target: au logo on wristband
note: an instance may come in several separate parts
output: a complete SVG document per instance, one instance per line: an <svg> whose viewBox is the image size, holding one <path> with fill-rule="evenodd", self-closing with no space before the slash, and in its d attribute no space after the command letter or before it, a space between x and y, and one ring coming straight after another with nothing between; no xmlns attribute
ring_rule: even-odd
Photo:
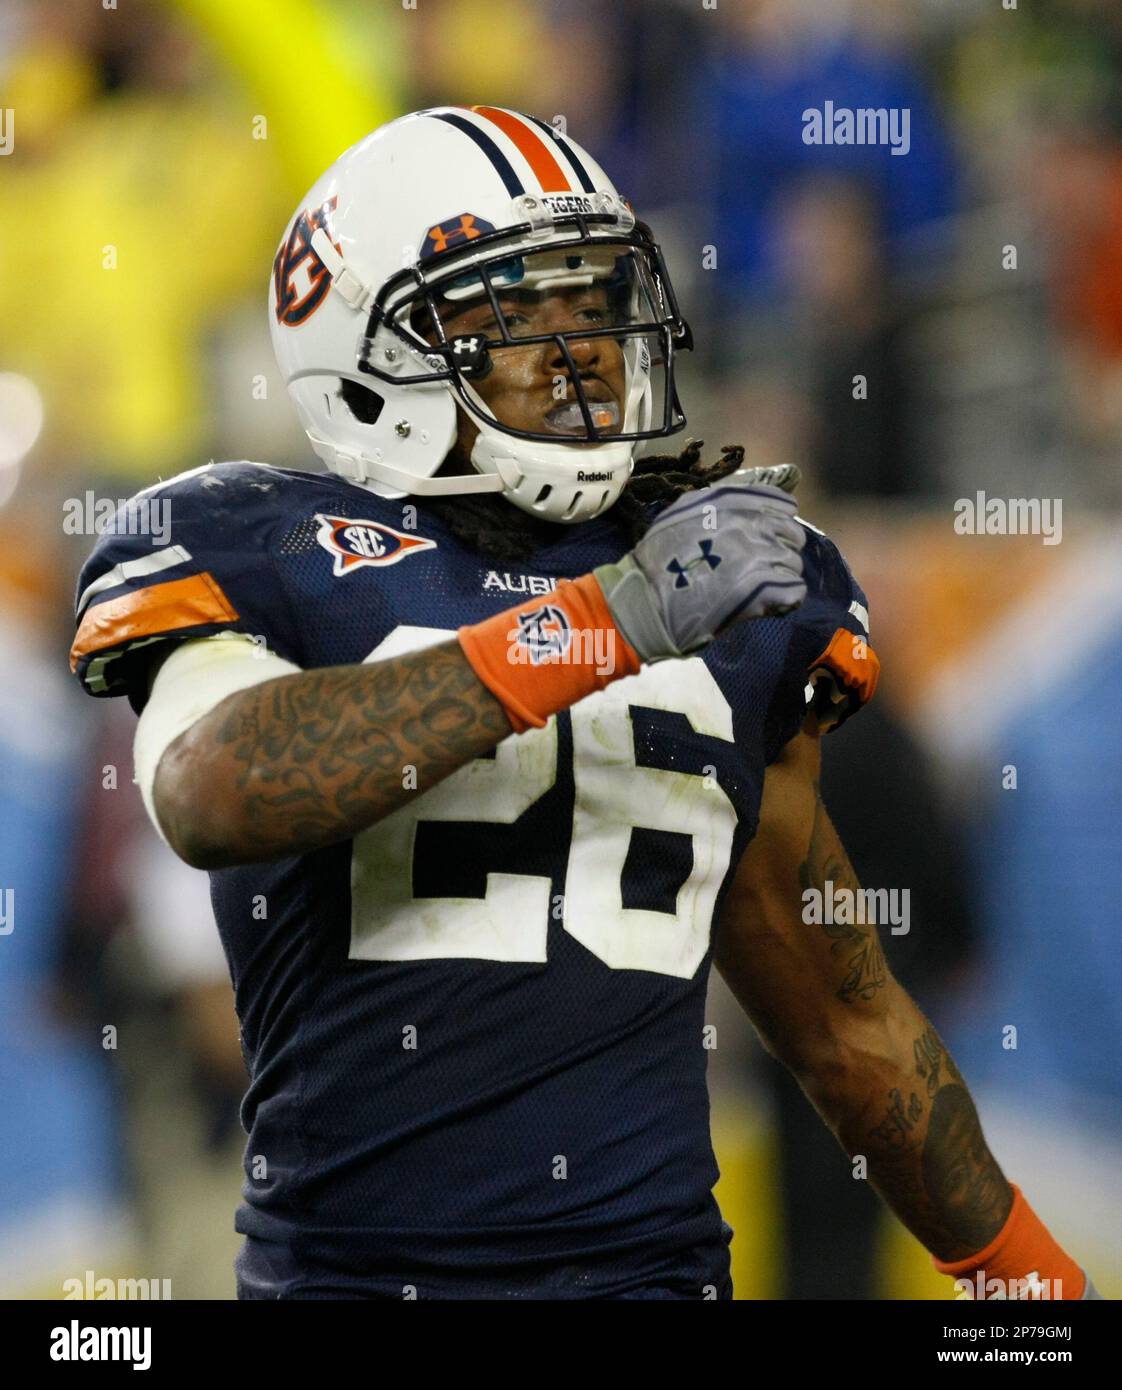
<svg viewBox="0 0 1122 1390"><path fill-rule="evenodd" d="M568 617L562 608L553 604L545 604L535 609L518 614L518 627L515 639L518 648L525 652L531 664L537 665L549 662L563 660L571 642L572 630Z"/></svg>

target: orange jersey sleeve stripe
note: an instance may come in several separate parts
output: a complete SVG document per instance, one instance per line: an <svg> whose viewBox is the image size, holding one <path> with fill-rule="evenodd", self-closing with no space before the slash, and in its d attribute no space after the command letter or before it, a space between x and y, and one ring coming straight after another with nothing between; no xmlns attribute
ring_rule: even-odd
<svg viewBox="0 0 1122 1390"><path fill-rule="evenodd" d="M114 599L90 607L82 619L70 653L71 670L75 671L81 659L106 649L127 644L140 639L196 626L236 621L239 615L211 573L201 574L133 590Z"/></svg>
<svg viewBox="0 0 1122 1390"><path fill-rule="evenodd" d="M880 664L878 657L865 639L845 628L838 628L827 647L808 667L809 672L824 667L842 680L846 686L856 691L862 703L866 703L874 694L879 680Z"/></svg>
<svg viewBox="0 0 1122 1390"><path fill-rule="evenodd" d="M530 165L544 192L565 192L572 191L569 180L543 138L520 120L506 111L488 106L471 106L470 110L495 124L510 138Z"/></svg>

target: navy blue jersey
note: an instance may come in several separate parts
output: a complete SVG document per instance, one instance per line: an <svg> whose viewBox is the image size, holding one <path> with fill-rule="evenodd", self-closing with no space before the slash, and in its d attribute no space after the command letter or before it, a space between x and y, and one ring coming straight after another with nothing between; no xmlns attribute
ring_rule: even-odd
<svg viewBox="0 0 1122 1390"><path fill-rule="evenodd" d="M808 670L842 631L863 637L866 601L833 544L809 527L805 556L809 597L795 614L738 625L693 658L646 667L479 758L351 841L282 862L213 872L213 905L232 975L251 1083L242 1112L249 1140L239 1229L276 1255L248 1281L272 1295L327 1286L400 1296L403 1284L431 1293L464 1285L502 1295L602 1296L665 1284L693 1296L728 1283L727 1233L711 1191L718 1174L709 1135L703 1012L715 921L733 870L758 822L764 771L806 716ZM462 545L423 504L382 498L336 477L231 462L196 470L144 494L168 506L166 545L127 533L102 535L80 578L75 670L91 693L144 699L143 668L152 643L235 630L305 668L378 660L432 642L620 555L627 547L613 514L565 529L524 564L497 563Z"/></svg>

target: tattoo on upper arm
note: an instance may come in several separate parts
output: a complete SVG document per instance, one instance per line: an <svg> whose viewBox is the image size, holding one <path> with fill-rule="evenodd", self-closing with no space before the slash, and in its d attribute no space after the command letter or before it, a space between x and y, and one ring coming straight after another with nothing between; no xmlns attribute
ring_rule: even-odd
<svg viewBox="0 0 1122 1390"><path fill-rule="evenodd" d="M831 954L843 962L845 972L836 991L838 999L846 1003L857 1001L868 1002L886 985L888 973L876 923L824 922L821 930L831 939ZM814 822L806 859L799 868L799 880L804 892L809 889L825 894L828 882L836 890L845 889L853 892L853 902L861 902L861 891L858 879L819 798L816 803Z"/></svg>
<svg viewBox="0 0 1122 1390"><path fill-rule="evenodd" d="M325 668L267 682L243 692L216 731L218 743L228 745L239 768L235 785L248 793L248 833L262 849L275 847L280 839L299 851L349 836L360 822L369 824L401 804L404 769L414 766L419 790L490 748L512 731L499 703L478 679L456 643L448 643L372 665Z"/></svg>

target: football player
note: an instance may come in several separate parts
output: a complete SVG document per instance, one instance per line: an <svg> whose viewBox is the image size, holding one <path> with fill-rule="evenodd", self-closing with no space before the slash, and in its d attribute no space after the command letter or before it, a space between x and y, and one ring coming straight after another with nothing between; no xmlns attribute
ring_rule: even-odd
<svg viewBox="0 0 1122 1390"><path fill-rule="evenodd" d="M742 473L735 448L706 468L698 448L635 462L636 445L682 429L674 359L691 344L659 247L597 163L568 137L521 113L486 106L424 110L388 124L345 153L310 191L287 227L272 269L269 316L278 362L323 473L243 462L204 466L147 490L125 510L165 505L171 531L159 546L124 518L100 539L80 578L73 670L92 695L126 695L139 712L135 777L157 830L186 862L209 870L249 1071L240 1297L730 1298L728 1230L714 1200L703 1028L707 975L714 961L758 1029L886 1199L949 1274L1058 1281L1069 1299L1090 1287L989 1153L968 1091L934 1028L886 970L875 923L847 913L803 920L808 900L832 904L859 887L818 795L819 740L871 697L877 678L865 597L832 542L796 516L793 470Z"/></svg>

